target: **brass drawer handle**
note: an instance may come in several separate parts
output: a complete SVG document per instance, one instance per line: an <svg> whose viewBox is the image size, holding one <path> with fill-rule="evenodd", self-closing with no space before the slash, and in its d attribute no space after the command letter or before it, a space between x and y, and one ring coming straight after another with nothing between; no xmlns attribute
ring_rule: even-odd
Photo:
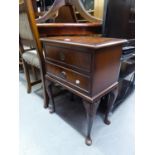
<svg viewBox="0 0 155 155"><path fill-rule="evenodd" d="M59 75L61 78L66 79L67 78L66 73L65 71L62 71Z"/></svg>
<svg viewBox="0 0 155 155"><path fill-rule="evenodd" d="M59 53L60 59L62 61L66 60L65 59L65 54L62 52Z"/></svg>

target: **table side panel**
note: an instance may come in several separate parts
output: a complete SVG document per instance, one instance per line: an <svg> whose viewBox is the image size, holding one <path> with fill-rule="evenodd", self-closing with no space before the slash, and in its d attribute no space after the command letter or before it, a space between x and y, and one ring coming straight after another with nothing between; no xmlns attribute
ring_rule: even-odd
<svg viewBox="0 0 155 155"><path fill-rule="evenodd" d="M122 50L122 46L120 45L116 45L118 46L113 46L105 48L103 48L97 51L96 52L94 60L94 68L92 88L92 96L93 96L99 93L103 90L107 88L111 85L117 82L118 80L120 69L120 61Z"/></svg>

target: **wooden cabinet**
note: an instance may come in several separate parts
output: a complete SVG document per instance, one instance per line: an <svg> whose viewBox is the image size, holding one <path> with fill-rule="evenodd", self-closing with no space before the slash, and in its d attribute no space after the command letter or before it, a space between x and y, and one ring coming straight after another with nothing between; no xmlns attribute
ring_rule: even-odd
<svg viewBox="0 0 155 155"><path fill-rule="evenodd" d="M117 86L120 69L120 61L122 50L122 44L127 41L123 39L116 39L99 37L83 36L68 36L62 37L50 37L42 38L41 40L43 43L45 53L45 57L46 75L45 74L48 95L50 92L49 87L50 81L58 83L73 93L81 97L83 100L84 105L86 110L88 122L88 127L86 139L86 144L89 145L92 143L90 135L93 121L95 114L101 98L112 90Z"/></svg>
<svg viewBox="0 0 155 155"><path fill-rule="evenodd" d="M47 76L54 78L58 80L60 79L63 84L68 83L71 88L73 84L75 89L84 93L85 91L85 95L89 95L90 100L88 101L93 102L93 97L98 94L112 86L116 84L118 79L120 66L120 60L122 47L121 45L124 40L115 39L98 37L77 37L67 37L51 37L42 39L44 45L45 55L46 66ZM77 80L79 81L80 85L75 85ZM85 97L82 94L81 97Z"/></svg>

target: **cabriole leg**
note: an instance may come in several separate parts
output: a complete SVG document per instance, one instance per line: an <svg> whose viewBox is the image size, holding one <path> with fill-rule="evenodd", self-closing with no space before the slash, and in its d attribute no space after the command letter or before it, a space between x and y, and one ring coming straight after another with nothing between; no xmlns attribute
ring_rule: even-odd
<svg viewBox="0 0 155 155"><path fill-rule="evenodd" d="M85 142L87 145L91 145L92 144L91 135L91 131L93 123L93 120L96 114L97 109L99 105L100 101L98 101L94 103L90 103L86 101L83 101L84 106L86 111L87 121L87 134Z"/></svg>
<svg viewBox="0 0 155 155"><path fill-rule="evenodd" d="M54 100L52 92L52 82L46 79L45 81L46 91L48 95L51 102L51 103L50 105L48 101L48 105L47 105L50 111L50 113L56 112L55 111L55 107Z"/></svg>
<svg viewBox="0 0 155 155"><path fill-rule="evenodd" d="M111 110L113 106L113 105L115 102L118 95L118 87L115 88L115 89L111 91L108 95L108 99L107 108L105 114L104 122L106 125L110 125L111 122L110 121L108 117Z"/></svg>

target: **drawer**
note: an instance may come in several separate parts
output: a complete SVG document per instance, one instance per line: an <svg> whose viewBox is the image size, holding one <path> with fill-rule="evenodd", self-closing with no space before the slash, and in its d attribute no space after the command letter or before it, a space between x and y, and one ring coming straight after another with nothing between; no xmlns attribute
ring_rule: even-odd
<svg viewBox="0 0 155 155"><path fill-rule="evenodd" d="M62 82L66 82L73 88L77 88L85 92L89 93L90 89L90 81L89 77L76 72L66 68L62 67L59 66L52 63L50 63L46 62L46 70L48 75L53 77Z"/></svg>
<svg viewBox="0 0 155 155"><path fill-rule="evenodd" d="M74 68L88 72L90 72L91 64L91 54L89 53L84 52L80 51L67 48L51 46L50 44L45 44L45 47L46 59L63 64L64 64L71 68Z"/></svg>

